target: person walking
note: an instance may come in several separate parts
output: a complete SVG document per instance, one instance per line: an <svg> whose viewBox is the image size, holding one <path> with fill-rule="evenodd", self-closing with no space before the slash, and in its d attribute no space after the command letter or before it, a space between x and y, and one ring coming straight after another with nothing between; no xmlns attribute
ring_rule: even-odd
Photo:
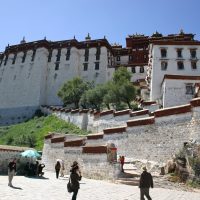
<svg viewBox="0 0 200 200"><path fill-rule="evenodd" d="M61 160L61 164L60 175L62 177L64 177L64 169L65 171L64 164L64 160Z"/></svg>
<svg viewBox="0 0 200 200"><path fill-rule="evenodd" d="M124 172L124 168L123 168L125 160L125 157L124 156L120 156L119 159L121 166L121 172Z"/></svg>
<svg viewBox="0 0 200 200"><path fill-rule="evenodd" d="M14 158L13 161L9 162L8 167L8 186L13 187L12 182L13 178L16 173L16 158Z"/></svg>
<svg viewBox="0 0 200 200"><path fill-rule="evenodd" d="M59 161L57 161L55 166L56 176L57 180L59 176L59 170L60 172L61 165Z"/></svg>
<svg viewBox="0 0 200 200"><path fill-rule="evenodd" d="M150 187L153 188L153 180L152 176L148 171L147 173L147 168L145 166L141 169L143 169L143 172L140 177L139 187L140 189L140 200L145 200L144 196L146 196L148 200L152 200L149 194L149 189Z"/></svg>
<svg viewBox="0 0 200 200"><path fill-rule="evenodd" d="M71 172L70 177L71 184L73 192L72 199L72 200L76 200L76 199L78 192L78 191L80 187L79 181L81 180L82 176L81 177L81 172L79 168L78 162L74 161L70 171Z"/></svg>

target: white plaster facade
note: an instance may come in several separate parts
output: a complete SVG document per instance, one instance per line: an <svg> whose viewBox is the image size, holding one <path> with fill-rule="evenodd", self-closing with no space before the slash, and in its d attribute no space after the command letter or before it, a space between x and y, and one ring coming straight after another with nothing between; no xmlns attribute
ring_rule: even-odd
<svg viewBox="0 0 200 200"><path fill-rule="evenodd" d="M179 104L176 99L178 94L172 94L170 102L165 102L169 100L169 96L165 98L161 95L165 95L162 89L162 85L163 79L165 75L170 75L193 76L200 76L200 43L195 41L191 42L170 42L172 43L164 42L157 42L150 44L149 63L147 75L150 79L150 101L156 101L162 105L162 99L165 99L164 107L168 106L179 105L190 102L189 96L185 95L185 96L179 99ZM181 86L182 94L185 87L183 81L175 80L173 82L165 81L164 88L172 88L172 84L174 84L174 93L176 88L180 88ZM191 51L193 50L196 52L196 56L191 56ZM183 63L182 69L178 66L178 61ZM165 56L161 55L161 51L164 49L166 52ZM196 67L192 67L192 62L196 62ZM162 68L163 61L167 66ZM178 55L179 50L182 52ZM190 82L195 84L195 81ZM188 99L188 101L185 100Z"/></svg>
<svg viewBox="0 0 200 200"><path fill-rule="evenodd" d="M70 51L68 60L66 57L69 47L66 46L67 42L62 42L62 44L56 42L56 47L54 43L46 41L46 40L23 44L7 47L4 53L0 57L0 110L1 120L0 124L4 124L17 123L26 119L32 117L37 108L41 105L63 105L57 94L63 83L72 79L78 76L87 81L92 81L96 84L104 83L111 79L115 69L108 64L108 58L109 44L107 40L103 39L104 40L92 40L81 42L76 41L76 44L70 44ZM88 60L85 62L85 49L88 48ZM96 58L97 48L99 48L99 58ZM84 68L84 63L88 64L85 70ZM100 65L95 68L97 62ZM54 48L50 46L54 44ZM50 50L53 53L50 55Z"/></svg>
<svg viewBox="0 0 200 200"><path fill-rule="evenodd" d="M163 97L162 102L163 107L169 107L176 106L182 104L187 104L194 96L194 87L195 83L200 83L200 77L199 80L192 80L189 76L188 79L179 79L173 78L175 79L169 79L166 77L163 82L162 85L162 90L161 92Z"/></svg>

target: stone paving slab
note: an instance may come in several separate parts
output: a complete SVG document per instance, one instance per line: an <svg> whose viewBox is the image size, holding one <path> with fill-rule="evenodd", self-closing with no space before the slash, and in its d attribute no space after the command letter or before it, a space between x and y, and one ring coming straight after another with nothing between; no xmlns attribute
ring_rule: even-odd
<svg viewBox="0 0 200 200"><path fill-rule="evenodd" d="M55 173L49 172L45 172L46 179L33 178L29 178L21 176L15 176L13 180L13 185L17 188L8 187L8 176L0 176L0 200L70 200L72 195L68 193L66 189L66 185L68 181L68 177L56 179ZM139 200L139 188L135 186L131 186L119 184L109 183L111 182L102 181L87 179L83 178L80 185L81 189L79 191L78 195L77 200ZM200 200L200 193L195 192L191 192L179 191L159 188L155 188L150 190L151 195L153 200Z"/></svg>

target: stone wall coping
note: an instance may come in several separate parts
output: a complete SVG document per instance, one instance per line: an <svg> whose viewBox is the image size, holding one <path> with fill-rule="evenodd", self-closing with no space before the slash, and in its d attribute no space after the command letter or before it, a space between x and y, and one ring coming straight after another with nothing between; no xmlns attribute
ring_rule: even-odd
<svg viewBox="0 0 200 200"><path fill-rule="evenodd" d="M118 111L114 112L114 117L124 115L130 114L131 109L125 109L127 110Z"/></svg>
<svg viewBox="0 0 200 200"><path fill-rule="evenodd" d="M103 133L106 135L110 134L121 133L126 132L126 127L114 127L112 128L108 128L103 130Z"/></svg>
<svg viewBox="0 0 200 200"><path fill-rule="evenodd" d="M101 145L103 146L86 146L82 147L82 153L98 154L107 154L107 146L105 145Z"/></svg>
<svg viewBox="0 0 200 200"><path fill-rule="evenodd" d="M102 116L109 115L114 113L114 110L108 110L106 111L100 112L100 116Z"/></svg>
<svg viewBox="0 0 200 200"><path fill-rule="evenodd" d="M65 109L64 112L67 113L71 112L71 109Z"/></svg>
<svg viewBox="0 0 200 200"><path fill-rule="evenodd" d="M60 111L61 112L65 112L65 108L61 108Z"/></svg>
<svg viewBox="0 0 200 200"><path fill-rule="evenodd" d="M195 98L191 100L190 103L192 107L199 107L200 105L200 98Z"/></svg>
<svg viewBox="0 0 200 200"><path fill-rule="evenodd" d="M78 112L80 113L88 113L89 111L89 109L83 109Z"/></svg>
<svg viewBox="0 0 200 200"><path fill-rule="evenodd" d="M142 110L133 112L130 113L130 117L138 116L142 115L149 114L149 110L148 109L144 109L146 110Z"/></svg>
<svg viewBox="0 0 200 200"><path fill-rule="evenodd" d="M178 106L167 108L162 109L154 111L154 116L157 117L162 117L172 115L181 114L189 112L191 112L191 105L189 104L185 104L187 105L179 106Z"/></svg>
<svg viewBox="0 0 200 200"><path fill-rule="evenodd" d="M49 133L49 134L44 136L44 137L46 140L49 139L53 138L54 134L55 133Z"/></svg>
<svg viewBox="0 0 200 200"><path fill-rule="evenodd" d="M33 148L27 147L11 146L7 145L0 145L0 151L7 151L18 152L22 152L26 150L31 149L33 150Z"/></svg>
<svg viewBox="0 0 200 200"><path fill-rule="evenodd" d="M60 143L65 141L65 136L61 136L59 137L55 137L51 139L51 143Z"/></svg>
<svg viewBox="0 0 200 200"><path fill-rule="evenodd" d="M103 139L103 134L101 133L99 134L91 134L87 135L87 139L89 140L98 139Z"/></svg>
<svg viewBox="0 0 200 200"><path fill-rule="evenodd" d="M144 101L141 103L143 106L147 106L151 105L156 104L156 101Z"/></svg>
<svg viewBox="0 0 200 200"><path fill-rule="evenodd" d="M85 144L85 139L78 139L74 140L69 140L64 142L64 147L73 147L84 146Z"/></svg>
<svg viewBox="0 0 200 200"><path fill-rule="evenodd" d="M79 109L74 109L76 110L71 110L71 114L79 113Z"/></svg>
<svg viewBox="0 0 200 200"><path fill-rule="evenodd" d="M149 118L144 118L132 120L127 121L127 126L130 127L135 126L150 125L155 123L155 118L153 117L147 117Z"/></svg>

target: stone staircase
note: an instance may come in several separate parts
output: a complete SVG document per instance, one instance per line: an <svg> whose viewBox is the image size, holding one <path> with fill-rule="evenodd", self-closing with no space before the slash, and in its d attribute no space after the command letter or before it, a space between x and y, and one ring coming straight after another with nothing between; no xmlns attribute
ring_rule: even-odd
<svg viewBox="0 0 200 200"><path fill-rule="evenodd" d="M139 184L140 173L139 175L138 173L133 167L131 163L127 162L126 162L124 166L124 173L122 172L120 173L118 178L115 182L115 183L122 184L130 185L134 186L138 186Z"/></svg>

